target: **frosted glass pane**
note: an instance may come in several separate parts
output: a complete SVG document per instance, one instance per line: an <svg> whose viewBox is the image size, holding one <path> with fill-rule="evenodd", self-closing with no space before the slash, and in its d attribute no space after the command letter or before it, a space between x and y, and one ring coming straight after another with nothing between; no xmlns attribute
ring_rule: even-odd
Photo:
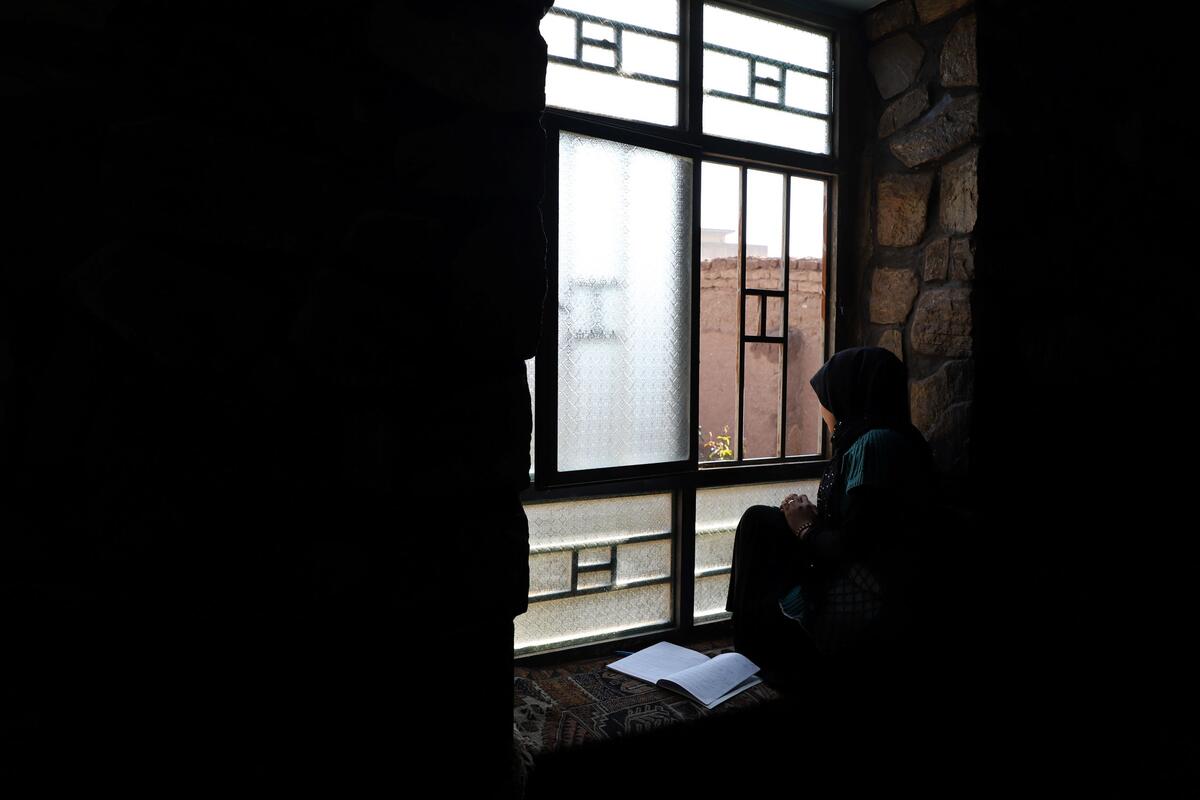
<svg viewBox="0 0 1200 800"><path fill-rule="evenodd" d="M615 34L613 26L585 21L582 24L582 33L585 38L595 39L612 42L615 42Z"/></svg>
<svg viewBox="0 0 1200 800"><path fill-rule="evenodd" d="M738 361L739 343L737 326L739 295L738 238L740 207L740 171L737 167L709 162L702 162L701 212L700 367L699 390L700 416L700 463L731 460L736 457Z"/></svg>
<svg viewBox="0 0 1200 800"><path fill-rule="evenodd" d="M766 343L746 343L744 347L745 377L743 406L744 422L743 430L745 458L775 457L780 455L780 408L782 396L782 345Z"/></svg>
<svg viewBox="0 0 1200 800"><path fill-rule="evenodd" d="M709 570L729 567L731 563L734 544L734 531L725 531L703 536L698 536L696 542L695 567L697 575Z"/></svg>
<svg viewBox="0 0 1200 800"><path fill-rule="evenodd" d="M618 74L599 72L552 62L547 65L545 92L547 105L626 119L642 121L674 127L678 122L678 92L677 88L622 77Z"/></svg>
<svg viewBox="0 0 1200 800"><path fill-rule="evenodd" d="M749 169L747 174L746 269L746 288L783 290L782 254L784 203L784 178L782 174Z"/></svg>
<svg viewBox="0 0 1200 800"><path fill-rule="evenodd" d="M547 45L547 55L574 59L576 52L576 28L575 21L567 17L553 14L546 14L543 18L540 25L540 32Z"/></svg>
<svg viewBox="0 0 1200 800"><path fill-rule="evenodd" d="M693 612L694 622L713 621L732 616L725 609L728 595L729 579L729 574L724 574L697 578L695 582Z"/></svg>
<svg viewBox="0 0 1200 800"><path fill-rule="evenodd" d="M640 73L673 80L678 79L679 42L627 32L622 36L622 71L628 73Z"/></svg>
<svg viewBox="0 0 1200 800"><path fill-rule="evenodd" d="M704 76L703 132L715 135L819 153L829 153L829 125L827 121L784 110L788 107L829 114L828 102L820 97L827 90L830 71L830 40L827 36L746 14L706 5L704 9ZM734 98L714 96L713 91L753 98L755 102L743 102ZM802 69L819 70L820 76L807 75ZM771 85L763 81L782 81L782 86Z"/></svg>
<svg viewBox="0 0 1200 800"><path fill-rule="evenodd" d="M746 509L754 505L778 506L789 493L806 494L815 502L820 479L696 490L695 580L693 613L696 618L711 615L724 615L728 588L728 574L702 575L709 570L727 569L731 566L734 541L737 525Z"/></svg>
<svg viewBox="0 0 1200 800"><path fill-rule="evenodd" d="M792 177L789 234L788 366L786 455L818 454L822 450L822 420L817 399L808 381L825 362L825 273L826 183L820 180Z"/></svg>
<svg viewBox="0 0 1200 800"><path fill-rule="evenodd" d="M785 98L785 104L789 106L819 113L829 113L829 80L789 70L787 76Z"/></svg>
<svg viewBox="0 0 1200 800"><path fill-rule="evenodd" d="M571 587L571 551L533 554L529 559L530 581L529 596L534 597L539 595L569 591Z"/></svg>
<svg viewBox="0 0 1200 800"><path fill-rule="evenodd" d="M679 10L678 0L556 0L553 9L576 11L666 33L679 33Z"/></svg>
<svg viewBox="0 0 1200 800"><path fill-rule="evenodd" d="M775 103L779 103L779 87L759 83L755 85L754 95L755 99L766 102Z"/></svg>
<svg viewBox="0 0 1200 800"><path fill-rule="evenodd" d="M590 548L579 551L578 564L581 566L589 566L599 564L605 564L609 563L611 554L611 548L607 547Z"/></svg>
<svg viewBox="0 0 1200 800"><path fill-rule="evenodd" d="M714 44L791 64L829 73L830 55L830 39L825 36L761 18L705 4L704 11L704 44Z"/></svg>
<svg viewBox="0 0 1200 800"><path fill-rule="evenodd" d="M696 496L696 573L718 568L728 568L731 564L734 533L744 511L752 505L778 506L789 493L806 494L815 503L820 479L706 489L698 490Z"/></svg>
<svg viewBox="0 0 1200 800"><path fill-rule="evenodd" d="M679 80L678 0L569 0L552 7L543 18L540 28L547 43L549 60L546 73L546 103L551 106L674 127L678 125L679 87L661 82Z"/></svg>
<svg viewBox="0 0 1200 800"><path fill-rule="evenodd" d="M793 481L786 481L726 487L699 489L696 494L696 521L697 535L701 537L718 533L735 531L743 512L752 505L778 506L788 494L807 494L814 503L820 480L816 478ZM727 561L723 566L730 566Z"/></svg>
<svg viewBox="0 0 1200 800"><path fill-rule="evenodd" d="M579 590L604 587L610 585L612 581L610 570L600 570L598 571L580 573L577 580L577 586Z"/></svg>
<svg viewBox="0 0 1200 800"><path fill-rule="evenodd" d="M530 610L516 618L518 649L620 632L632 628L671 621L671 494L645 495L529 504L524 507L530 526ZM578 552L578 565L609 563L612 543L617 545L616 577L611 568L577 573L576 590L599 589L603 591L538 601L537 596L571 590L571 553ZM667 538L643 542L628 542L630 538L656 534ZM655 580L650 586L623 587L629 582Z"/></svg>
<svg viewBox="0 0 1200 800"><path fill-rule="evenodd" d="M603 544L620 543L634 536L669 533L671 529L671 496L667 494L528 504L524 506L529 525L529 540L531 554L557 548L572 548L583 549Z"/></svg>
<svg viewBox="0 0 1200 800"><path fill-rule="evenodd" d="M744 96L749 95L750 63L748 59L711 51L705 51L703 85L705 90L723 91Z"/></svg>
<svg viewBox="0 0 1200 800"><path fill-rule="evenodd" d="M671 619L672 595L669 581L659 584L607 591L594 594L530 603L528 611L515 617L515 646L518 653L521 649L565 643L577 639L615 635L632 628L669 623Z"/></svg>
<svg viewBox="0 0 1200 800"><path fill-rule="evenodd" d="M625 583L654 578L668 578L671 573L671 542L666 540L648 542L632 543L618 546L616 583Z"/></svg>
<svg viewBox="0 0 1200 800"><path fill-rule="evenodd" d="M615 51L608 49L585 44L581 49L581 56L584 62L610 67L615 67L616 59Z"/></svg>
<svg viewBox="0 0 1200 800"><path fill-rule="evenodd" d="M559 148L559 303L558 468L562 471L685 460L689 454L688 405L690 378L690 280L691 162L688 158L562 131Z"/></svg>
<svg viewBox="0 0 1200 800"><path fill-rule="evenodd" d="M827 121L789 112L724 98L706 95L703 100L703 129L705 133L738 140L758 142L811 152L825 154L829 152Z"/></svg>

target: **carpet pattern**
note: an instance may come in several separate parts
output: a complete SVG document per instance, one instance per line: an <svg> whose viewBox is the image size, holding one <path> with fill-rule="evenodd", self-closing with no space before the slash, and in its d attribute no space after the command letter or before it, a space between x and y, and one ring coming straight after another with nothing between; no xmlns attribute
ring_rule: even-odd
<svg viewBox="0 0 1200 800"><path fill-rule="evenodd" d="M519 749L531 755L582 745L589 742L628 736L698 718L735 711L779 698L780 693L763 682L710 710L680 695L610 669L604 666L622 656L610 655L539 668L514 668L514 742ZM693 644L691 648L710 656L734 650L727 637Z"/></svg>

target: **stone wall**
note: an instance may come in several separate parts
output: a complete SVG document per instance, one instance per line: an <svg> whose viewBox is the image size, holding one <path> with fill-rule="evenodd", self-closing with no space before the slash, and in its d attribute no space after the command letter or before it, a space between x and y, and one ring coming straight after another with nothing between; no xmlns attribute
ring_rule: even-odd
<svg viewBox="0 0 1200 800"><path fill-rule="evenodd" d="M968 0L891 0L865 14L869 69L874 81L874 137L864 156L865 192L861 200L859 241L859 341L888 348L908 363L913 422L929 439L951 495L957 493L968 473L973 392L972 327L972 295L975 245L973 235L978 205L979 99L975 45L976 17Z"/></svg>

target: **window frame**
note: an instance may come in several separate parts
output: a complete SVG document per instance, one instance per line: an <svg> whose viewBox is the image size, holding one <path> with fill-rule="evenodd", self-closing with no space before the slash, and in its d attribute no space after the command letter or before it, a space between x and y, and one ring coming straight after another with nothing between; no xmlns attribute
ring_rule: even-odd
<svg viewBox="0 0 1200 800"><path fill-rule="evenodd" d="M615 641L636 648L663 639L686 641L698 634L718 636L729 631L729 619L694 624L696 490L704 488L819 478L828 463L829 433L822 422L822 453L813 455L785 456L728 464L700 463L697 436L691 435L687 461L560 473L557 469L557 373L558 315L553 313L558 301L558 159L560 131L581 134L688 157L692 166L691 363L689 410L691 432L699 426L701 171L704 160L824 178L827 184L825 334L825 358L849 339L844 289L853 214L849 188L858 182L854 161L846 155L858 151L846 118L856 110L850 97L853 86L842 66L858 49L853 15L835 16L806 9L802 3L779 0L708 0L711 4L785 24L802 26L830 37L831 96L829 154L817 154L719 137L702 133L703 0L680 0L679 126L669 127L547 106L542 118L546 136L545 188L542 210L547 242L547 302L536 364L535 465L531 486L520 495L524 504L669 492L672 496L672 622L556 647L539 648L516 657L522 664L611 651Z"/></svg>

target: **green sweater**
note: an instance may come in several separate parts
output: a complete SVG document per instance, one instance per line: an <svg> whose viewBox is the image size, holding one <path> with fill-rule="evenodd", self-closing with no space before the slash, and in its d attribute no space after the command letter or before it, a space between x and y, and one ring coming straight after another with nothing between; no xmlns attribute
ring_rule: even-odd
<svg viewBox="0 0 1200 800"><path fill-rule="evenodd" d="M932 486L921 467L920 454L906 436L890 429L873 429L863 435L844 453L838 480L832 488L830 502L838 503L842 525L839 529L816 528L805 537L815 561L836 577L818 586L797 584L778 599L782 613L800 622L811 632L822 630L852 631L876 617L882 606L892 559L888 546L903 534L899 529L928 503ZM814 591L823 591L822 597L814 597Z"/></svg>

